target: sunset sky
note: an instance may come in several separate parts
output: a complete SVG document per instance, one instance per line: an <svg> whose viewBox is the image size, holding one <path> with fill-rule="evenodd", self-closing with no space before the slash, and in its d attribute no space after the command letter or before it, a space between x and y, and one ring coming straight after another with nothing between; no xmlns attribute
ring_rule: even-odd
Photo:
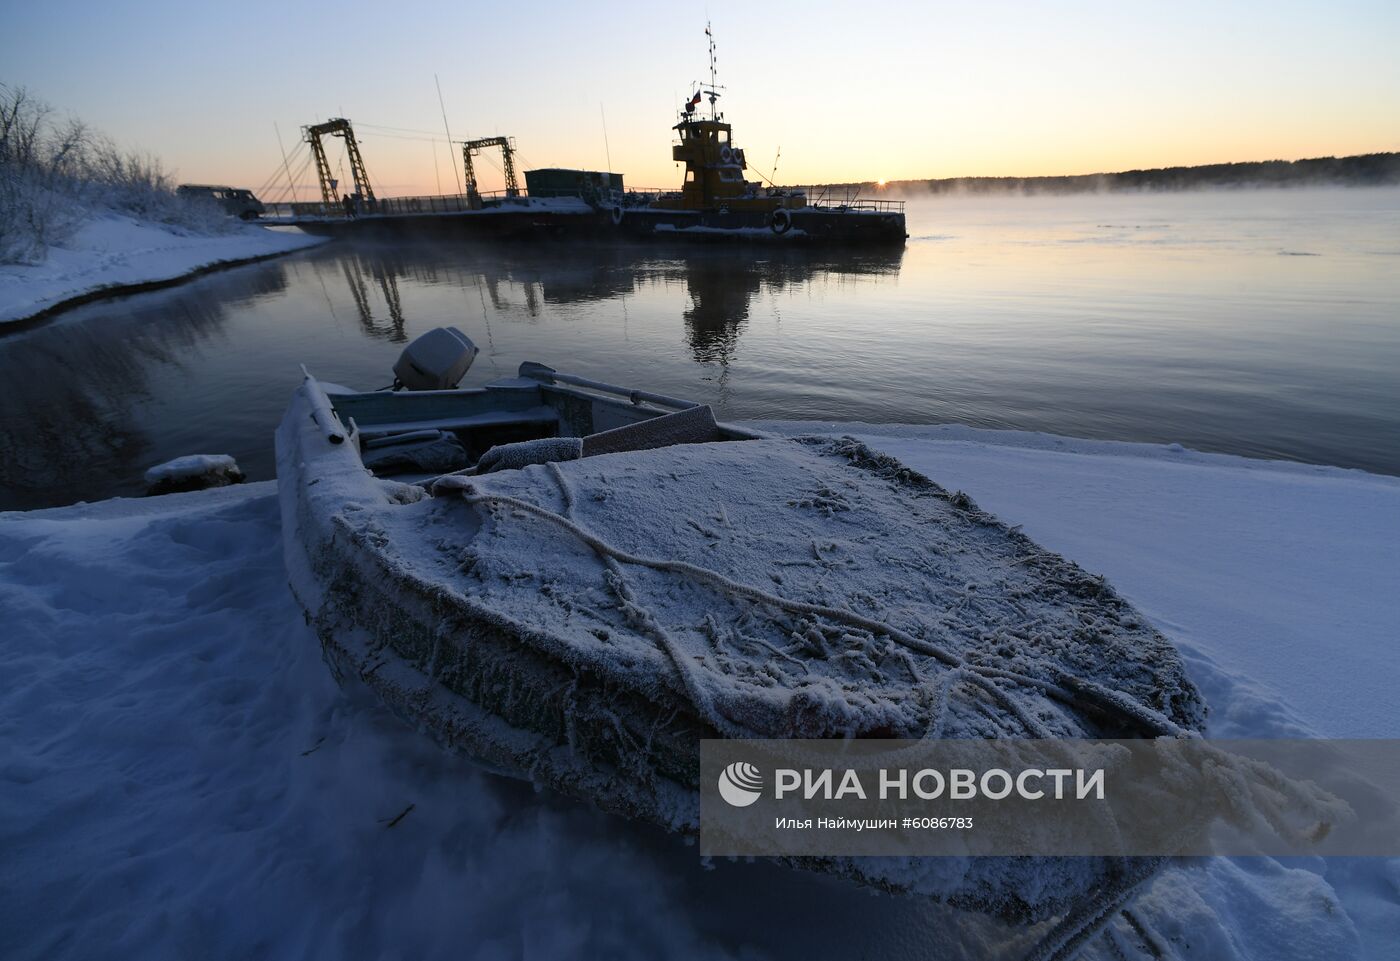
<svg viewBox="0 0 1400 961"><path fill-rule="evenodd" d="M0 43L0 82L21 86L128 145L155 153L184 180L286 188L274 123L291 153L305 124L343 114L356 124L374 187L382 195L454 192L461 153L446 148L433 74L439 76L452 137L515 136L523 167L574 166L618 170L635 186L673 186L680 179L668 151L675 110L707 69L705 17L714 23L726 115L752 167L769 174L781 145L778 182L1083 173L1158 166L1400 150L1400 2L1040 2L831 4L710 0L705 4L581 3L270 3L22 3L6 0ZM482 162L483 189L500 186L499 171ZM314 173L298 180L309 198Z"/></svg>

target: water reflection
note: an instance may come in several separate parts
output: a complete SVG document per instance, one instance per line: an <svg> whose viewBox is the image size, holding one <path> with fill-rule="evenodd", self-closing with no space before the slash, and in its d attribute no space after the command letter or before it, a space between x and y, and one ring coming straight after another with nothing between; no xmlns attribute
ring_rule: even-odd
<svg viewBox="0 0 1400 961"><path fill-rule="evenodd" d="M0 417L0 509L39 507L101 497L114 490L131 490L163 446L158 435L163 425L146 417L144 409L163 390L172 370L195 376L209 346L223 341L223 326L229 311L256 298L274 296L286 290L286 275L279 265L271 264L238 278L211 280L206 297L172 297L167 293L100 303L84 309L87 319L77 323L62 321L0 339L0 383L5 384ZM209 412L190 410L189 417L200 418ZM145 307L130 309L140 299Z"/></svg>
<svg viewBox="0 0 1400 961"><path fill-rule="evenodd" d="M351 253L338 259L363 330L368 336L382 338L395 343L406 341L404 317L397 282L396 265L386 256L363 256ZM367 273L381 294L387 317L387 323L376 320L365 277Z"/></svg>
<svg viewBox="0 0 1400 961"><path fill-rule="evenodd" d="M733 356L741 333L748 319L750 301L761 291L762 280L756 272L735 276L721 264L700 262L687 264L686 277L689 305L683 312L689 346L693 356L700 363L716 362L726 365Z"/></svg>
<svg viewBox="0 0 1400 961"><path fill-rule="evenodd" d="M819 276L843 278L893 276L898 274L904 250L848 251L835 255L818 251L777 251L755 260L752 253L731 249L707 254L690 252L682 261L689 302L683 313L689 347L696 362L726 366L734 357L753 302L763 294L772 294L809 284Z"/></svg>
<svg viewBox="0 0 1400 961"><path fill-rule="evenodd" d="M271 476L270 435L295 379L296 364L306 362L321 376L363 387L381 387L401 344L430 327L453 322L481 340L490 355L484 377L499 376L526 358L568 364L581 356L616 357L618 316L623 342L636 322L650 335L679 328L692 362L723 367L717 397L707 398L723 407L728 366L736 357L755 299L831 276L892 276L900 270L901 251L854 257L796 251L764 254L721 248L556 245L495 247L338 246L210 277L184 287L91 305L46 326L0 338L0 374L7 386L0 418L0 509L37 507L139 492L145 467L190 451L233 453L253 478ZM704 391L704 378L674 376L676 357L669 357L638 386ZM562 325L561 312L574 317L585 309L583 330ZM541 339L519 337L520 327L540 330Z"/></svg>
<svg viewBox="0 0 1400 961"><path fill-rule="evenodd" d="M728 247L589 246L557 244L539 248L453 248L460 257L443 260L443 248L385 247L345 248L335 258L365 334L398 343L407 338L398 281L418 285L452 285L476 290L493 312L535 320L549 307L615 303L625 313L628 299L651 288L685 290L681 316L691 354L697 362L727 364L735 355L752 303L763 295L802 286L816 279L897 276L903 257L903 250L825 252L817 250L758 251ZM378 296L371 297L370 286L376 287ZM387 323L375 315L387 315Z"/></svg>
<svg viewBox="0 0 1400 961"><path fill-rule="evenodd" d="M617 246L562 243L361 247L339 244L200 280L173 290L83 307L50 325L0 338L0 506L31 506L139 492L142 468L184 452L230 453L254 479L272 477L271 435L305 362L321 378L368 389L384 386L403 343L432 326L456 324L483 348L466 385L512 374L523 359L707 403L726 419L777 418L926 423L955 422L1107 439L1181 443L1188 447L1400 473L1400 325L1393 239L1400 228L1400 191L1275 193L914 203L906 250L872 253L707 246Z"/></svg>

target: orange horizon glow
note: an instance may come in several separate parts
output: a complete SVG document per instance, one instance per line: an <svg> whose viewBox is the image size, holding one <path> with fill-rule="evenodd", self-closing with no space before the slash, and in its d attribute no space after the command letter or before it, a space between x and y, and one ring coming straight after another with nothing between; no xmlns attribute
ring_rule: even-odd
<svg viewBox="0 0 1400 961"><path fill-rule="evenodd" d="M1328 6L1281 6L1257 0L1180 0L1165 17L1132 5L1090 0L1068 9L1021 0L990 6L889 0L877 16L816 17L797 0L775 0L764 8L764 21L792 25L778 46L744 3L711 0L723 110L750 164L749 179L791 185L977 177L1064 176L1152 168L1400 151L1400 63L1392 42L1400 33L1400 5L1379 0L1340 0ZM702 12L661 14L651 5L615 2L585 7L546 5L530 11L530 30L521 32L517 8L442 6L423 16L390 16L366 0L286 5L250 0L236 10L216 4L160 10L165 0L141 0L142 16L100 4L75 17L51 4L17 6L0 40L5 77L127 146L157 155L181 181L227 183L279 195L293 179L301 200L318 194L314 173L284 170L277 132L289 154L299 151L300 126L342 115L354 122L374 188L385 196L460 192L461 151L445 143L444 112L454 140L500 135L516 138L519 168L563 167L620 172L630 187L676 189L682 173L669 158L675 113L710 67ZM252 58L227 36L229 23L271 23L288 38L322 37L328 24L374 24L374 29L337 29L334 43L295 44L282 56ZM504 185L489 155L477 165L483 191Z"/></svg>
<svg viewBox="0 0 1400 961"><path fill-rule="evenodd" d="M918 173L911 171L898 176L873 177L856 169L824 174L810 165L786 162L777 182L786 185L806 185L828 183L872 183L881 188L908 182L965 178L1016 178L1089 176L1139 170L1281 160L1291 161L1400 151L1400 145L1359 145L1340 149L1296 149L1292 152L1256 150L1253 155L1222 157L1213 151L1167 155L1148 161L1126 156L1116 162L1097 163L1063 160L1037 167L1032 162L998 163L990 157L985 167ZM391 149L377 154L374 136L362 137L362 145L376 190L386 196L456 194L460 170L449 169L446 144L439 142L435 147L440 156L437 176L413 170L413 159ZM628 188L680 189L682 172L671 163L651 164L651 173L637 175L614 162L613 171L623 174ZM481 190L488 192L504 188L503 174L491 162L477 158L476 167ZM606 164L589 165L582 162L521 165L523 189L523 171L540 165L605 170ZM298 181L298 197L312 200L318 187L313 179ZM286 178L278 178L271 189L278 191L286 187ZM908 166L886 161L871 166L888 168ZM398 162L387 165L377 164L386 153ZM750 168L747 179L761 182L764 178ZM739 125L735 123L735 142L742 146ZM386 169L399 176L386 179L380 172ZM433 146L425 141L421 150L431 154ZM337 144L332 144L332 164L336 163ZM669 142L662 136L660 147L669 151ZM460 150L454 150L453 159L460 165ZM786 170L798 171L790 178ZM529 156L525 146L520 153Z"/></svg>

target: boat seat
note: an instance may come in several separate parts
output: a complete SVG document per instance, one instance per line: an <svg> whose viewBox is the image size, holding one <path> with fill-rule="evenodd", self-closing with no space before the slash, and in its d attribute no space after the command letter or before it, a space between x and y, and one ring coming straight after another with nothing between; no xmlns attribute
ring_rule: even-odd
<svg viewBox="0 0 1400 961"><path fill-rule="evenodd" d="M582 437L553 437L496 446L487 451L473 467L442 475L433 481L433 490L437 493L437 484L443 482L446 489L458 486L451 478L485 474L503 470L517 470L530 465L567 461L585 457L629 451L640 451L682 444L708 443L724 439L709 406L699 406Z"/></svg>
<svg viewBox="0 0 1400 961"><path fill-rule="evenodd" d="M506 411L489 411L397 422L385 422L359 425L361 437L365 440L373 440L393 435L434 429L453 432L470 431L478 428L523 427L557 428L559 421L558 413L551 407L541 406L524 410Z"/></svg>
<svg viewBox="0 0 1400 961"><path fill-rule="evenodd" d="M707 443L722 440L723 436L708 405L694 407L583 437L582 457L626 451L646 450L682 444Z"/></svg>
<svg viewBox="0 0 1400 961"><path fill-rule="evenodd" d="M378 475L431 472L442 473L460 469L468 463L468 453L454 433L442 431L419 431L365 441L361 454L363 465Z"/></svg>

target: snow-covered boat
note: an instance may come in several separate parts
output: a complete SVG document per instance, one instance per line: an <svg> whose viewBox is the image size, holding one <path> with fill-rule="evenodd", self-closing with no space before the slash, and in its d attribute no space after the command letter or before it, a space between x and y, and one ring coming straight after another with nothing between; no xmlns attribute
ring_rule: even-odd
<svg viewBox="0 0 1400 961"><path fill-rule="evenodd" d="M308 374L276 434L285 549L292 585L337 672L364 680L395 712L481 762L622 814L688 833L698 826L698 748L701 738L1137 737L1200 731L1205 709L1173 646L1104 582L909 468L848 438L777 439L716 423L708 407L567 375L527 362L517 376L476 389L331 393ZM1092 859L901 859L805 860L802 865L1000 915L1028 920L1104 902L1139 878L1143 865ZM458 471L451 458L384 458L385 450L460 450Z"/></svg>

